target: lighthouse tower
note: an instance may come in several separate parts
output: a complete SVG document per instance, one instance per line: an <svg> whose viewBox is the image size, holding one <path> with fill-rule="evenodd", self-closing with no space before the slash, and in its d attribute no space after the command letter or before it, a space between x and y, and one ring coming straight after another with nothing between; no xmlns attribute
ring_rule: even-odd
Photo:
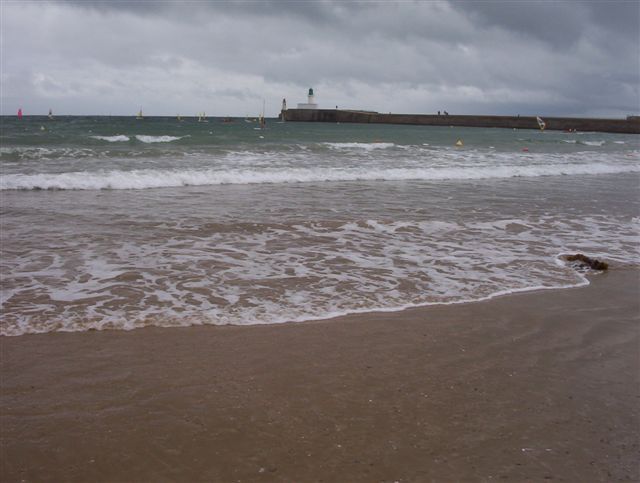
<svg viewBox="0 0 640 483"><path fill-rule="evenodd" d="M308 102L306 103L298 103L297 108L300 109L318 109L318 104L315 103L314 97L314 93L313 88L309 88L308 93Z"/></svg>

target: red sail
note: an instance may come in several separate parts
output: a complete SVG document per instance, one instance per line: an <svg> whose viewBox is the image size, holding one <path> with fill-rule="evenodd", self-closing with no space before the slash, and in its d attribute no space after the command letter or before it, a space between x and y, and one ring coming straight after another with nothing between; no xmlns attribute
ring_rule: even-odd
<svg viewBox="0 0 640 483"><path fill-rule="evenodd" d="M22 119L22 109L20 108L19 107L17 115L19 119Z"/></svg>

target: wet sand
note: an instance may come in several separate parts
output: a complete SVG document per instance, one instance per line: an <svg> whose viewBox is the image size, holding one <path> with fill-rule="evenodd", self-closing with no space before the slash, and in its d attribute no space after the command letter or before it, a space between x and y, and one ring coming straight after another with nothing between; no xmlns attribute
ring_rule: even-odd
<svg viewBox="0 0 640 483"><path fill-rule="evenodd" d="M204 327L51 334L1 338L1 482L26 481L361 481L542 480L591 481L640 480L640 332L639 271L621 268L593 277L590 287L513 295L478 303L353 316L313 323L244 327Z"/></svg>

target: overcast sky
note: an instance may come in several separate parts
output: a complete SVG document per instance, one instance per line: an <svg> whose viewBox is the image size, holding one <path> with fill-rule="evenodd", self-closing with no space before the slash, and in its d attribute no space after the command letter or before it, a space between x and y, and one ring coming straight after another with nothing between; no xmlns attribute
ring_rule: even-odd
<svg viewBox="0 0 640 483"><path fill-rule="evenodd" d="M291 107L306 100L307 89L313 86L320 108L338 107L401 113L431 113L438 110L468 114L576 115L616 117L640 113L640 1L508 1L358 2L262 1L258 2L170 1L1 1L1 114L15 114L20 106L26 114L45 114L51 107L56 114L135 114L141 106L146 115L193 115L204 110L209 115L258 115L265 99L267 115L277 115L283 96Z"/></svg>

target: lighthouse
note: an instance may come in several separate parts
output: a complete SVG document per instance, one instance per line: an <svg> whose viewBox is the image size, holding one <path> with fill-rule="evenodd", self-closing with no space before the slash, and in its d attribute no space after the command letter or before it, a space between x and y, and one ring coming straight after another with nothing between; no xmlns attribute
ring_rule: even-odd
<svg viewBox="0 0 640 483"><path fill-rule="evenodd" d="M307 103L298 103L297 108L300 109L317 109L319 105L315 103L314 94L313 88L309 88L308 92L308 96Z"/></svg>

